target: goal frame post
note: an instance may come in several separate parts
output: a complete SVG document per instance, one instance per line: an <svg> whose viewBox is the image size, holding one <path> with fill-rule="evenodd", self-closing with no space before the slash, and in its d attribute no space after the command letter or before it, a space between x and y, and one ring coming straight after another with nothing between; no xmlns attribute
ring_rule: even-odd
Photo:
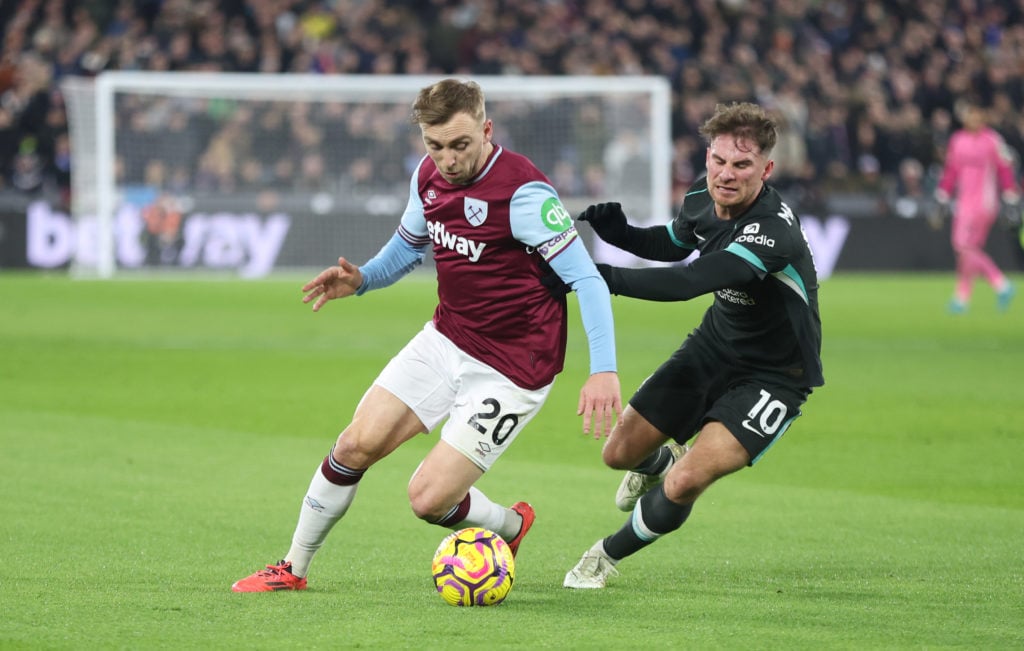
<svg viewBox="0 0 1024 651"><path fill-rule="evenodd" d="M342 75L105 71L95 77L94 98L95 159L96 276L111 279L117 272L114 223L118 192L115 171L117 115L115 97L119 92L197 98L226 97L266 101L293 101L307 98L311 101L343 100L347 101L402 100L411 104L417 91L445 77L441 75ZM479 83L489 101L496 98L531 100L598 95L608 96L645 93L650 95L649 156L651 187L650 216L671 218L671 86L664 77L651 75L621 76L571 76L478 75L465 77Z"/></svg>

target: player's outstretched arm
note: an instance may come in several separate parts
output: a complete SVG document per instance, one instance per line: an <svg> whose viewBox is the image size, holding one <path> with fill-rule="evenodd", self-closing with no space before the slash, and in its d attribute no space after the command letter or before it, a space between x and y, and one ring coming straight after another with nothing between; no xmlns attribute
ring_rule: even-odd
<svg viewBox="0 0 1024 651"><path fill-rule="evenodd" d="M302 291L307 293L303 298L303 303L308 303L315 300L312 310L317 313L327 301L354 295L362 284L363 278L359 267L349 262L343 257L339 257L337 266L330 267L321 272L317 276L302 287Z"/></svg>
<svg viewBox="0 0 1024 651"><path fill-rule="evenodd" d="M599 237L604 241L615 246L624 247L628 245L630 227L620 204L616 202L589 205L577 218L577 221L588 222Z"/></svg>
<svg viewBox="0 0 1024 651"><path fill-rule="evenodd" d="M621 413L621 395L616 363L614 325L610 295L581 240L576 238L558 255L549 261L553 271L571 287L577 296L590 355L590 375L580 392L577 415L583 415L583 433L592 433L596 439L610 434L613 425Z"/></svg>
<svg viewBox="0 0 1024 651"><path fill-rule="evenodd" d="M580 392L577 415L583 415L583 427L584 433L588 434L592 432L595 439L599 439L610 434L622 411L620 384L617 373L613 371L593 373L582 388Z"/></svg>
<svg viewBox="0 0 1024 651"><path fill-rule="evenodd" d="M665 225L641 228L630 225L619 203L612 202L590 205L577 218L577 222L587 222L602 240L632 254L645 259L658 261L675 262L683 260L692 253L692 249L682 247L673 242L668 229Z"/></svg>
<svg viewBox="0 0 1024 651"><path fill-rule="evenodd" d="M612 294L654 301L679 301L688 300L718 290L740 286L753 281L759 277L753 267L738 256L728 251L718 251L698 257L691 265L683 267L638 268L624 268L601 264L596 265Z"/></svg>

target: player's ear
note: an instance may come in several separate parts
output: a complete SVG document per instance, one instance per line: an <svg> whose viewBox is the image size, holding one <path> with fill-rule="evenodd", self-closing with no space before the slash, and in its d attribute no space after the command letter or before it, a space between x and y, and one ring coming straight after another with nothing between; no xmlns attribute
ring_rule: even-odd
<svg viewBox="0 0 1024 651"><path fill-rule="evenodd" d="M761 181L767 181L769 177L770 177L774 167L774 160L769 160L761 177Z"/></svg>

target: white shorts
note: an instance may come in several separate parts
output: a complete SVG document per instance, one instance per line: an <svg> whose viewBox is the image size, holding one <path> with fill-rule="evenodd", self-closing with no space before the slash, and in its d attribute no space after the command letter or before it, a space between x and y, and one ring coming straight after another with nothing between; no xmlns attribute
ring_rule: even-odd
<svg viewBox="0 0 1024 651"><path fill-rule="evenodd" d="M484 471L488 470L542 407L554 383L533 391L519 387L498 371L463 352L429 323L389 362L374 382L390 392L411 408L430 432L447 417L440 438L458 450Z"/></svg>

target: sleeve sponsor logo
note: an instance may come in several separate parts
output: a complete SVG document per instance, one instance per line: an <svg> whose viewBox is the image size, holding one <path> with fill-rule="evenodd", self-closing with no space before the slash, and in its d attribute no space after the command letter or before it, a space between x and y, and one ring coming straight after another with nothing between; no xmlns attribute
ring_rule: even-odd
<svg viewBox="0 0 1024 651"><path fill-rule="evenodd" d="M571 216L556 197L550 197L543 204L541 210L541 215L544 225L550 230L557 233L562 233L568 230L573 224Z"/></svg>
<svg viewBox="0 0 1024 651"><path fill-rule="evenodd" d="M576 238L577 232L574 226L569 226L571 227L550 240L537 247L536 251L546 260L549 260L571 243Z"/></svg>

